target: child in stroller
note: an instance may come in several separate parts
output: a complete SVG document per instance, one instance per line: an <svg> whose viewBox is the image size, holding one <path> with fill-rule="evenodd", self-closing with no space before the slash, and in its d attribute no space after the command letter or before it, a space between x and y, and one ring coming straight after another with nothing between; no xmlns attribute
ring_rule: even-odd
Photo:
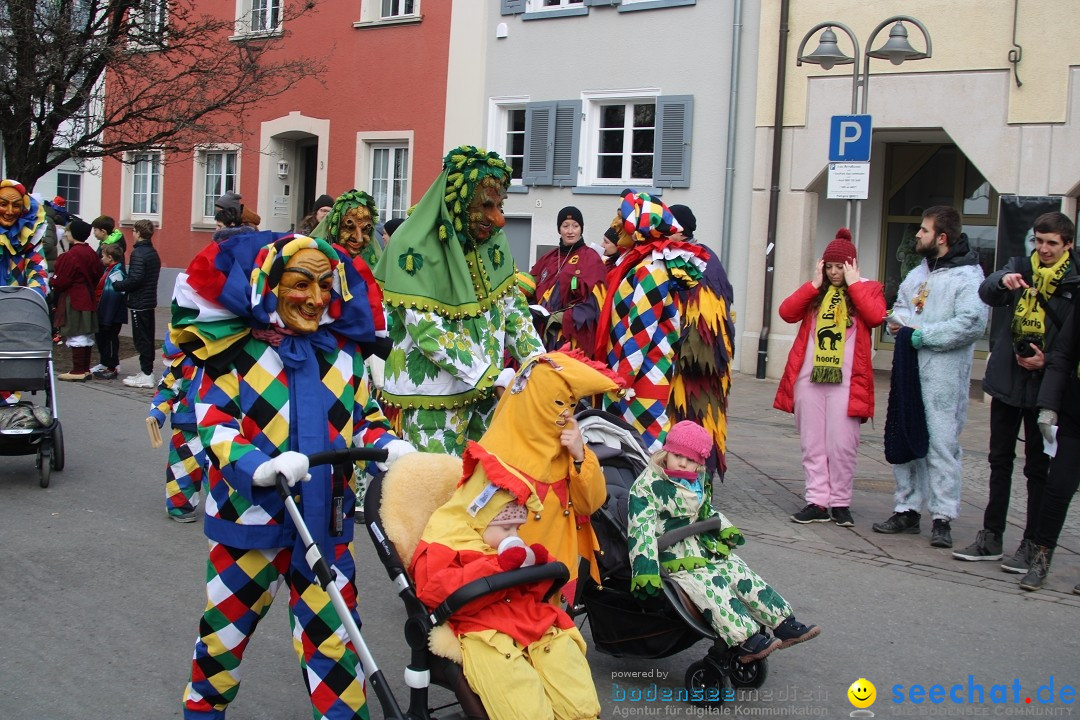
<svg viewBox="0 0 1080 720"><path fill-rule="evenodd" d="M690 666L686 672L687 700L715 703L734 697L724 686L760 688L768 674L765 657L774 650L808 640L821 632L794 619L789 605L730 551L744 542L741 534L725 517L711 508L711 486L699 474L713 441L702 427L688 420L677 424L669 432L664 448L650 459L635 432L618 418L592 410L577 417L584 437L600 458L608 484L609 500L592 518L602 550L600 557L601 583L584 586L578 611L587 611L596 649L611 655L651 658L667 657L687 649L704 638L714 642L706 657ZM774 629L771 637L760 624Z"/></svg>

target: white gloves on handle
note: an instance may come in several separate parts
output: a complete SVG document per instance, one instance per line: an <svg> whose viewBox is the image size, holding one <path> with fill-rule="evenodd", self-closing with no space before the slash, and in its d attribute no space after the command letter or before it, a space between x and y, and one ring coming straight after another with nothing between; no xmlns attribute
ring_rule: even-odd
<svg viewBox="0 0 1080 720"><path fill-rule="evenodd" d="M261 487L271 487L275 486L278 473L284 475L290 488L298 482L306 482L312 478L308 472L309 464L307 455L292 451L287 451L261 464L254 472L252 478L252 484Z"/></svg>
<svg viewBox="0 0 1080 720"><path fill-rule="evenodd" d="M382 358L372 355L365 360L369 376L375 387L381 390L384 386L385 368L385 362Z"/></svg>
<svg viewBox="0 0 1080 720"><path fill-rule="evenodd" d="M381 462L377 462L376 465L382 472L386 472L396 461L405 455L416 452L416 449L409 442L399 439L391 440L384 448L388 453L387 461Z"/></svg>

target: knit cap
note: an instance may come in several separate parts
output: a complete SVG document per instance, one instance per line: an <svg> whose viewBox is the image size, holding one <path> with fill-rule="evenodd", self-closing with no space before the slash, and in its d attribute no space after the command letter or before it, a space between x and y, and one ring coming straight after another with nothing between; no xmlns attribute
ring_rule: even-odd
<svg viewBox="0 0 1080 720"><path fill-rule="evenodd" d="M312 212L316 211L323 207L331 208L334 204L334 200L331 196L324 194L318 197L315 201Z"/></svg>
<svg viewBox="0 0 1080 720"><path fill-rule="evenodd" d="M857 251L851 240L851 234L849 229L841 227L837 232L834 240L830 242L823 253L822 260L827 263L835 263L852 262L856 260L857 256Z"/></svg>
<svg viewBox="0 0 1080 720"><path fill-rule="evenodd" d="M683 235L689 239L693 238L696 227L696 217L690 208L685 205L677 204L669 206L669 209L679 223L683 228Z"/></svg>
<svg viewBox="0 0 1080 720"><path fill-rule="evenodd" d="M675 424L668 432L663 449L688 458L700 464L705 464L713 449L713 441L711 435L700 425L688 419Z"/></svg>
<svg viewBox="0 0 1080 720"><path fill-rule="evenodd" d="M241 210L241 196L237 193L230 190L219 196L215 202L215 206L223 210L227 210L231 209L235 211L239 217Z"/></svg>
<svg viewBox="0 0 1080 720"><path fill-rule="evenodd" d="M576 206L566 206L557 214L556 225L557 229L561 228L562 223L568 219L576 221L583 229L584 225L583 218L581 211Z"/></svg>
<svg viewBox="0 0 1080 720"><path fill-rule="evenodd" d="M92 229L91 225L78 218L73 218L67 228L71 233L73 238L80 242L86 242L91 234Z"/></svg>
<svg viewBox="0 0 1080 720"><path fill-rule="evenodd" d="M509 502L490 521L489 526L500 526L504 525L509 526L524 524L527 518L527 511L525 506L514 502Z"/></svg>

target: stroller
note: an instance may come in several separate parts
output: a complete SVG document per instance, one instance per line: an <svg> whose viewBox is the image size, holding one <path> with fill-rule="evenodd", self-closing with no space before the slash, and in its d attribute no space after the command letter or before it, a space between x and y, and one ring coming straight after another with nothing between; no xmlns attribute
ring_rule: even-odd
<svg viewBox="0 0 1080 720"><path fill-rule="evenodd" d="M48 487L52 470L61 471L64 466L64 444L56 397L52 355L52 326L47 303L37 291L23 287L0 287L0 455L36 455L35 464L39 471L39 483L42 488ZM1 404L21 392L29 392L35 397L39 391L44 391L44 405L37 405L31 400L23 400L10 404Z"/></svg>
<svg viewBox="0 0 1080 720"><path fill-rule="evenodd" d="M407 611L404 634L411 651L411 658L404 675L410 690L410 700L406 717L417 720L433 720L433 714L454 705L428 708L429 684L433 683L454 693L459 709L452 717L470 720L487 720L488 716L480 699L469 686L459 661L432 652L431 645L457 646L456 639L446 622L450 616L479 597L514 586L551 580L545 599L552 597L569 580L569 572L563 563L554 562L515 569L478 579L456 590L432 613L419 600L406 568L430 515L450 498L461 476L461 459L443 456L442 465L425 480L430 483L424 492L418 492L413 478L395 474L394 470L373 480L367 489L364 502L366 524L379 558L398 591ZM389 508L404 508L408 517L387 525L383 522ZM435 637L439 632L443 635L441 644Z"/></svg>
<svg viewBox="0 0 1080 720"><path fill-rule="evenodd" d="M617 657L657 658L668 657L691 647L703 639L713 642L704 658L691 664L685 674L686 700L705 705L718 705L735 695L727 686L738 688L760 688L767 678L767 658L745 664L738 661L738 652L723 642L689 599L661 568L664 596L642 602L630 594L631 572L628 549L628 499L631 485L649 463L649 454L636 430L621 418L600 410L587 410L575 416L587 445L598 455L608 487L608 497L604 505L592 515L592 523L602 550L597 559L601 581L599 586L584 572L579 575L579 587L571 615L586 614L597 651ZM657 542L661 550L691 535L719 529L719 518L666 532Z"/></svg>

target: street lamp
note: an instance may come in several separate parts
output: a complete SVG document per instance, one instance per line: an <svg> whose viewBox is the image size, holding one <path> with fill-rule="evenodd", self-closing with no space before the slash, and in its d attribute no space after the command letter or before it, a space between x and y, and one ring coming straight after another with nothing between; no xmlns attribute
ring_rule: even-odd
<svg viewBox="0 0 1080 720"><path fill-rule="evenodd" d="M889 33L889 39L879 48L867 51L862 55L863 65L861 75L857 64L860 57L860 45L853 31L841 22L830 21L817 24L804 35L797 52L797 67L806 62L819 65L826 71L837 65L853 64L853 75L851 113L867 114L868 103L869 65L871 58L887 59L894 65L899 65L908 60L916 60L931 57L931 40L929 32L923 23L914 17L903 15L896 15L881 22L870 35L866 47L871 49L878 34L891 23L895 23ZM853 230L854 242L858 247L859 231L861 220L861 200L855 200L855 224L851 223L852 200L847 200L845 224ZM905 21L913 24L922 32L926 47L925 52L917 50L910 45ZM847 56L838 46L834 27L843 31L849 37L854 49L854 56ZM818 48L807 56L803 54L805 47L812 36L823 27ZM859 103L859 91L862 87L861 110Z"/></svg>

